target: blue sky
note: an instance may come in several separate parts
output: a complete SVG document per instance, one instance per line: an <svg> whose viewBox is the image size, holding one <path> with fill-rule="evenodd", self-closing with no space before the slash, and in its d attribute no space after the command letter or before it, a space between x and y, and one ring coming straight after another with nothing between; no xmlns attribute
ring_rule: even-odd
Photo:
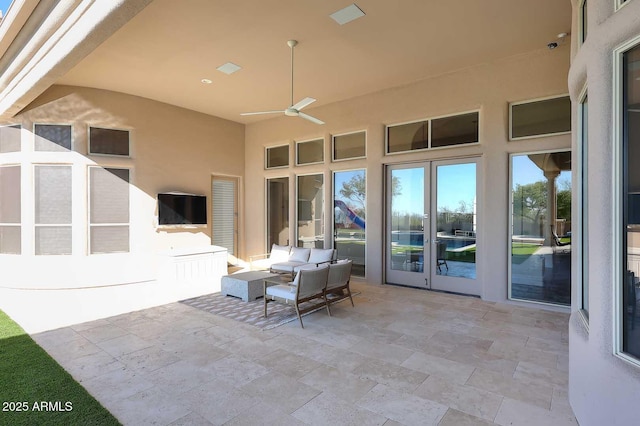
<svg viewBox="0 0 640 426"><path fill-rule="evenodd" d="M9 7L12 2L12 0L0 0L0 10L2 11L2 15L5 16L7 11Z"/></svg>

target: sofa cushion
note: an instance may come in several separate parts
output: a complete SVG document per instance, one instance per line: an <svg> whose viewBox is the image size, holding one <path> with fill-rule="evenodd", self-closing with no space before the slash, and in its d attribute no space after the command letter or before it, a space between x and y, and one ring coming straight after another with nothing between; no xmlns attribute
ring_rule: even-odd
<svg viewBox="0 0 640 426"><path fill-rule="evenodd" d="M289 246L284 246L273 244L270 254L269 259L271 263L276 262L287 261L289 258L291 247Z"/></svg>
<svg viewBox="0 0 640 426"><path fill-rule="evenodd" d="M280 262L272 264L270 269L275 272L284 273L292 273L294 272L294 268L306 264L306 262L299 262L290 261L286 262Z"/></svg>
<svg viewBox="0 0 640 426"><path fill-rule="evenodd" d="M310 254L308 261L309 263L313 263L315 264L329 262L333 259L333 249L322 249L312 248Z"/></svg>
<svg viewBox="0 0 640 426"><path fill-rule="evenodd" d="M294 261L307 263L309 258L309 255L311 251L311 249L305 248L293 247L289 256L288 261L290 262L294 262Z"/></svg>
<svg viewBox="0 0 640 426"><path fill-rule="evenodd" d="M296 291L296 287L294 287L284 284L280 285L271 286L267 287L266 292L267 296L271 296L289 300L295 300Z"/></svg>

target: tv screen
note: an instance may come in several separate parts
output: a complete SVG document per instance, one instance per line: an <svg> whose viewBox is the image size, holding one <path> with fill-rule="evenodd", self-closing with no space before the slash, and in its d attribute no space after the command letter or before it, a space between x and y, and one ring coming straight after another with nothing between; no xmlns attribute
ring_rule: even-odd
<svg viewBox="0 0 640 426"><path fill-rule="evenodd" d="M159 225L207 225L207 207L206 196L177 193L160 193L158 196L158 221Z"/></svg>

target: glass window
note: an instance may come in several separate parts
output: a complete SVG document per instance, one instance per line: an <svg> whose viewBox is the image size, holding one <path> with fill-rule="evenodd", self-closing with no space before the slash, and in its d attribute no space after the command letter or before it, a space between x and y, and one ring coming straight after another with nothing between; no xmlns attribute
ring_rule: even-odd
<svg viewBox="0 0 640 426"><path fill-rule="evenodd" d="M450 146L464 144L476 143L479 141L478 134L478 111L471 113L435 119L431 121L431 148Z"/></svg>
<svg viewBox="0 0 640 426"><path fill-rule="evenodd" d="M35 165L34 170L35 208L35 255L68 255L72 253L72 166L48 165Z"/></svg>
<svg viewBox="0 0 640 426"><path fill-rule="evenodd" d="M129 131L123 130L106 129L91 127L89 131L89 154L99 154L125 156L130 156Z"/></svg>
<svg viewBox="0 0 640 426"><path fill-rule="evenodd" d="M333 196L334 204L333 218L334 222L334 247L337 251L338 259L349 259L353 260L352 275L365 276L366 235L365 231L366 213L366 170L353 170L349 171L333 172L334 192Z"/></svg>
<svg viewBox="0 0 640 426"><path fill-rule="evenodd" d="M296 145L296 164L299 165L321 163L324 161L324 139L311 140L313 141L297 142Z"/></svg>
<svg viewBox="0 0 640 426"><path fill-rule="evenodd" d="M72 147L72 129L70 125L57 125L35 124L34 128L35 134L35 151L69 151Z"/></svg>
<svg viewBox="0 0 640 426"><path fill-rule="evenodd" d="M308 248L324 248L324 193L323 174L314 174L316 175L297 176L297 246Z"/></svg>
<svg viewBox="0 0 640 426"><path fill-rule="evenodd" d="M0 253L5 254L21 254L21 166L4 166L0 168Z"/></svg>
<svg viewBox="0 0 640 426"><path fill-rule="evenodd" d="M510 105L510 120L511 130L510 139L524 138L571 132L571 102L568 96L554 98Z"/></svg>
<svg viewBox="0 0 640 426"><path fill-rule="evenodd" d="M422 122L418 122L392 126L387 126L387 153L403 152L428 148L429 123L427 120Z"/></svg>
<svg viewBox="0 0 640 426"><path fill-rule="evenodd" d="M333 136L333 160L343 160L353 158L362 158L366 157L366 131L348 134Z"/></svg>
<svg viewBox="0 0 640 426"><path fill-rule="evenodd" d="M622 299L623 307L622 312L623 350L640 359L640 322L638 317L640 313L638 308L640 296L640 171L636 164L640 158L640 45L624 53L623 60L623 193L623 272Z"/></svg>
<svg viewBox="0 0 640 426"><path fill-rule="evenodd" d="M272 147L266 148L266 160L265 167L268 169L272 168L285 167L289 166L289 145L281 145L283 146Z"/></svg>
<svg viewBox="0 0 640 426"><path fill-rule="evenodd" d="M571 151L535 153L511 156L511 200L512 218L511 222L510 297L516 299L535 301L569 306L571 302L571 200L572 196L571 171Z"/></svg>
<svg viewBox="0 0 640 426"><path fill-rule="evenodd" d="M588 257L589 249L587 228L588 218L588 187L587 183L588 179L587 167L588 161L588 98L586 93L580 105L581 151L581 192L582 196L581 215L581 225L582 229L581 236L581 248L582 256L581 260L582 296L582 307L588 318L589 306L588 266Z"/></svg>
<svg viewBox="0 0 640 426"><path fill-rule="evenodd" d="M273 244L282 245L289 245L289 178L285 177L281 178L267 179L267 234L268 242L267 249L270 251Z"/></svg>
<svg viewBox="0 0 640 426"><path fill-rule="evenodd" d="M89 202L90 254L122 252L129 252L129 233L130 211L129 193L130 171L126 169L90 167L89 172Z"/></svg>
<svg viewBox="0 0 640 426"><path fill-rule="evenodd" d="M21 150L21 125L14 125L8 126L0 127L0 153L17 152Z"/></svg>

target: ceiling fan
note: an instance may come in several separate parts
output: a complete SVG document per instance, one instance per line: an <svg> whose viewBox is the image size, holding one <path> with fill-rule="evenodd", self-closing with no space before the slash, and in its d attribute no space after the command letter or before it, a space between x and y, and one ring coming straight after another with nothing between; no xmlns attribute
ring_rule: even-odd
<svg viewBox="0 0 640 426"><path fill-rule="evenodd" d="M302 109L316 101L317 100L308 96L297 103L293 105L293 81L294 73L293 75L294 67L294 48L299 42L295 40L289 40L287 43L291 50L291 102L289 107L284 110L254 112L242 113L241 116L258 115L278 113L283 113L287 116L291 116L295 117L298 116L320 125L325 124L322 120L301 112Z"/></svg>

